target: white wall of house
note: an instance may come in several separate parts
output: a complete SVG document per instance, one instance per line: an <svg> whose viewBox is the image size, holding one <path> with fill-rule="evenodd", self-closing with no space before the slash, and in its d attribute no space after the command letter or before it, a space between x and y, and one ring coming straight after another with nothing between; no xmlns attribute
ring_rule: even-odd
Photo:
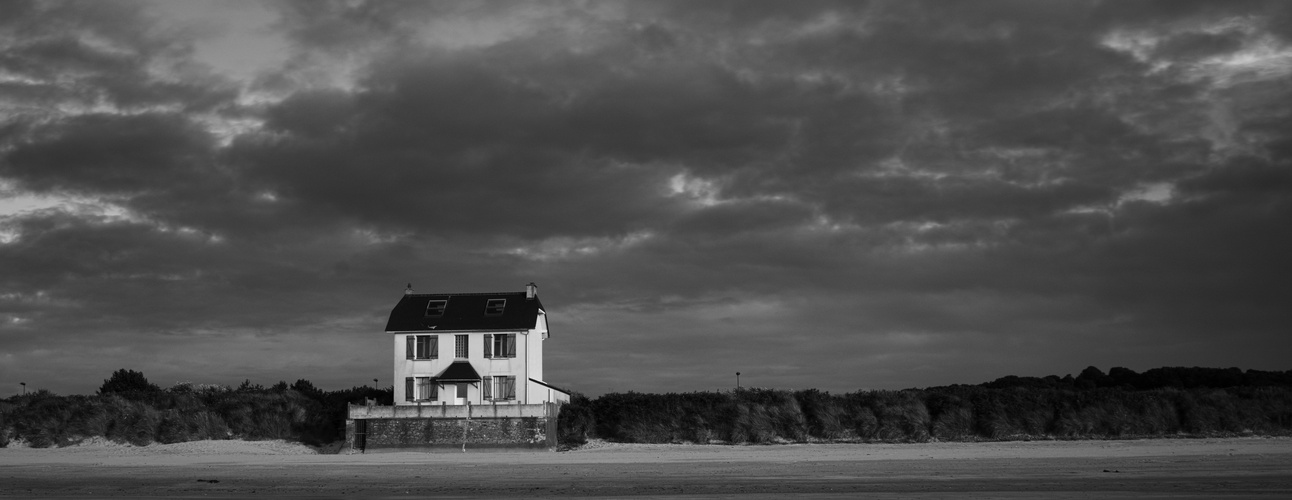
<svg viewBox="0 0 1292 500"><path fill-rule="evenodd" d="M486 332L413 332L392 334L393 348L394 404L399 405L432 404L455 404L456 388L453 384L432 386L438 396L436 401L408 401L405 392L405 378L410 377L437 377L455 361L468 361L481 377L512 376L516 379L516 399L511 401L486 401L479 383L469 385L467 401L473 404L528 404L545 402L547 398L546 388L542 391L535 390L533 386L543 387L528 381L529 377L542 380L541 364L543 336L546 331L546 322L540 314L541 330L529 330ZM516 358L484 358L484 345L486 334L516 334ZM430 335L438 337L438 357L434 359L407 359L407 338L421 335ZM455 356L456 335L468 335L468 356L462 359Z"/></svg>
<svg viewBox="0 0 1292 500"><path fill-rule="evenodd" d="M529 375L524 384L527 400L535 403L550 402L548 388L530 381L528 379L543 380L543 346L544 340L548 335L548 329L546 315L540 312L537 316L536 323L527 343L529 347L527 360L529 364Z"/></svg>

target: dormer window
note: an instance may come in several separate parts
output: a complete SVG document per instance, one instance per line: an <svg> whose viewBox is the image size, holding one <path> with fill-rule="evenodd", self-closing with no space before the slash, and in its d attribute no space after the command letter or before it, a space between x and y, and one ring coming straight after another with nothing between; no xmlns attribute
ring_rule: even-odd
<svg viewBox="0 0 1292 500"><path fill-rule="evenodd" d="M502 315L505 307L506 299L488 299L486 305L485 312L485 316L497 316Z"/></svg>
<svg viewBox="0 0 1292 500"><path fill-rule="evenodd" d="M430 300L428 303L425 314L426 317L442 317L444 313L447 304L447 300Z"/></svg>

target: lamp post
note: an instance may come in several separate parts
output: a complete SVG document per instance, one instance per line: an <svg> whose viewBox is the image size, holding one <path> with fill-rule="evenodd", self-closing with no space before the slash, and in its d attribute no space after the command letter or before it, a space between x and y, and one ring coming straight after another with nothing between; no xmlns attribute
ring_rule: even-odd
<svg viewBox="0 0 1292 500"><path fill-rule="evenodd" d="M378 379L376 378L373 379L374 385L374 389L378 389L379 388L377 384L378 384Z"/></svg>
<svg viewBox="0 0 1292 500"><path fill-rule="evenodd" d="M737 389L738 388L740 388L740 383L739 379L740 375L740 372L736 372Z"/></svg>
<svg viewBox="0 0 1292 500"><path fill-rule="evenodd" d="M24 382L20 382L20 384L22 387L22 392L24 396L26 392L25 389L27 384Z"/></svg>

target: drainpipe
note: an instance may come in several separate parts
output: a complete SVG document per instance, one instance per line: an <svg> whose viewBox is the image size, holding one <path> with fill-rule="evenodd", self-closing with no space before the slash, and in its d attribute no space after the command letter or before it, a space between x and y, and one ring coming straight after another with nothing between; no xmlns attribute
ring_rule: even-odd
<svg viewBox="0 0 1292 500"><path fill-rule="evenodd" d="M528 332L524 333L525 345L524 343L526 354L525 358L524 379L524 387L525 395L523 404L529 404L528 398L529 376L528 378L529 358L529 341L530 341Z"/></svg>

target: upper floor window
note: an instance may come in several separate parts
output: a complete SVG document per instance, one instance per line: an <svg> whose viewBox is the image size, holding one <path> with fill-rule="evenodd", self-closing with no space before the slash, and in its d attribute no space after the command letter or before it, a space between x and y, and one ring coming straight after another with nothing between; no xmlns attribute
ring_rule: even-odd
<svg viewBox="0 0 1292 500"><path fill-rule="evenodd" d="M485 311L485 316L495 316L502 315L505 307L506 299L488 299L486 304Z"/></svg>
<svg viewBox="0 0 1292 500"><path fill-rule="evenodd" d="M516 358L516 334L484 334L484 358Z"/></svg>
<svg viewBox="0 0 1292 500"><path fill-rule="evenodd" d="M410 335L406 337L406 359L417 359L421 360L438 358L438 336L434 335Z"/></svg>
<svg viewBox="0 0 1292 500"><path fill-rule="evenodd" d="M430 300L428 303L425 314L426 317L439 317L443 316L447 304L447 300Z"/></svg>
<svg viewBox="0 0 1292 500"><path fill-rule="evenodd" d="M468 358L468 343L469 335L455 335L455 358Z"/></svg>

